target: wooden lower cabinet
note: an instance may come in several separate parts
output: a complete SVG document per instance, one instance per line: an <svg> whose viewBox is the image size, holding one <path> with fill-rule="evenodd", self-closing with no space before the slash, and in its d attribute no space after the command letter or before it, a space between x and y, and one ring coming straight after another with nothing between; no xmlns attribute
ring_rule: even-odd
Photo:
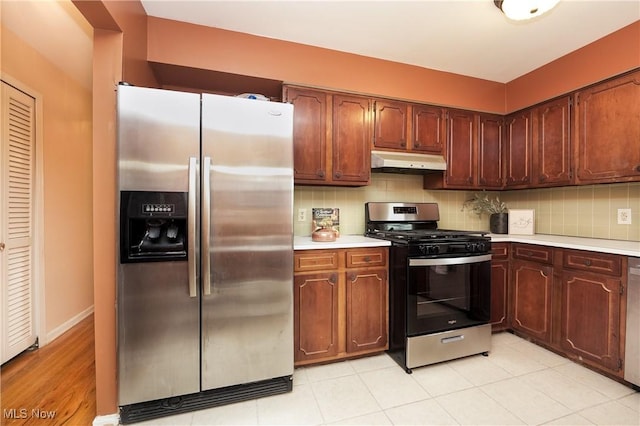
<svg viewBox="0 0 640 426"><path fill-rule="evenodd" d="M295 251L294 294L294 360L296 366L333 361L386 350L388 346L388 281L387 277L388 249L384 247L369 248L310 250Z"/></svg>
<svg viewBox="0 0 640 426"><path fill-rule="evenodd" d="M338 343L339 336L338 323L339 280L336 272L307 274L294 277L294 298L295 302L294 317L295 360L311 360L336 356L339 350Z"/></svg>
<svg viewBox="0 0 640 426"><path fill-rule="evenodd" d="M378 268L369 270L347 271L346 294L346 352L351 353L373 350L386 349L388 340L388 301L387 294L388 290L386 269Z"/></svg>
<svg viewBox="0 0 640 426"><path fill-rule="evenodd" d="M493 332L504 330L509 328L508 313L509 261L509 243L492 243L492 259L491 266L492 270L491 281L491 313L490 320Z"/></svg>
<svg viewBox="0 0 640 426"><path fill-rule="evenodd" d="M562 286L560 341L561 348L571 357L617 375L622 376L622 360L623 324L621 314L626 303L624 288L626 265L626 258L620 256L572 250L565 250L563 260Z"/></svg>
<svg viewBox="0 0 640 426"><path fill-rule="evenodd" d="M512 264L511 302L511 321L513 329L523 332L532 337L546 343L551 342L552 299L553 279L553 266L530 261L514 260Z"/></svg>
<svg viewBox="0 0 640 426"><path fill-rule="evenodd" d="M622 378L624 373L624 353L627 258L618 255L517 243L512 243L510 248L509 307L509 322L506 328L512 329L519 335L560 353L577 362L585 364L611 377ZM503 277L501 251L494 248L492 290L499 287ZM495 327L503 330L499 314L500 306L492 306L492 321ZM493 294L492 302L500 298L502 294Z"/></svg>

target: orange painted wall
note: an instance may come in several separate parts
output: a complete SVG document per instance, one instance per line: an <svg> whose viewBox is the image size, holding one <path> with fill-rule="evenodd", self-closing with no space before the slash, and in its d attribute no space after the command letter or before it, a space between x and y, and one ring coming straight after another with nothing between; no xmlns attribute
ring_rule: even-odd
<svg viewBox="0 0 640 426"><path fill-rule="evenodd" d="M500 113L504 110L504 84L475 78L320 48L230 31L151 17L148 23L148 60L157 62L286 81L287 82L416 101Z"/></svg>
<svg viewBox="0 0 640 426"><path fill-rule="evenodd" d="M540 102L635 68L640 67L640 20L594 42L562 57L532 72L522 76L506 84L506 111L511 112Z"/></svg>
<svg viewBox="0 0 640 426"><path fill-rule="evenodd" d="M93 263L90 249L93 245L91 216L92 212L91 162L92 148L92 122L91 91L58 68L27 43L5 27L1 27L1 72L36 92L42 97L42 136L44 205L42 209L44 216L44 246L45 330L39 330L39 337L43 342L47 342L47 335L58 327L62 327L93 305Z"/></svg>
<svg viewBox="0 0 640 426"><path fill-rule="evenodd" d="M116 322L114 305L116 298L115 253L116 169L116 95L114 88L122 78L122 52L123 36L121 32L96 29L94 33L93 86L94 129L93 134L94 149L92 162L93 168L93 192L104 196L94 197L93 203L94 243L93 249L95 306L94 321L96 381L96 406L98 415L105 415L117 412L116 395Z"/></svg>

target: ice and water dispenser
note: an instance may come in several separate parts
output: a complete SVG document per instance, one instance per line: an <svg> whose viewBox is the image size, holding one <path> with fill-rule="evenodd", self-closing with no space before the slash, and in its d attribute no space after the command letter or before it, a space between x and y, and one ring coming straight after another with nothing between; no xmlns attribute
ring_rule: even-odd
<svg viewBox="0 0 640 426"><path fill-rule="evenodd" d="M187 260L187 193L179 192L162 192L122 191L120 203L120 253L121 263L183 260Z"/></svg>

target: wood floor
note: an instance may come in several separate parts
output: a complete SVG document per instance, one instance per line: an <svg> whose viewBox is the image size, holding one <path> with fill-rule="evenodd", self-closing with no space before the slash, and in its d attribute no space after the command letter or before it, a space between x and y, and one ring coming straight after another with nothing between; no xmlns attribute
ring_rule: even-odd
<svg viewBox="0 0 640 426"><path fill-rule="evenodd" d="M90 426L96 415L94 337L93 314L48 345L33 351L27 351L1 366L1 402L0 425L48 425Z"/></svg>

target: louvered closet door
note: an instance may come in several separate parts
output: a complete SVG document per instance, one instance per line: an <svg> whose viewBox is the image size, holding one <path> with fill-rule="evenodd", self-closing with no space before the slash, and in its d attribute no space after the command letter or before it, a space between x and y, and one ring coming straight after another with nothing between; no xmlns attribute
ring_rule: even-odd
<svg viewBox="0 0 640 426"><path fill-rule="evenodd" d="M2 210L0 217L0 275L2 287L0 309L2 321L2 335L1 358L2 364L32 345L36 341L34 321L33 254L33 212L35 132L35 103L34 99L2 81L2 124L0 159L0 199Z"/></svg>

